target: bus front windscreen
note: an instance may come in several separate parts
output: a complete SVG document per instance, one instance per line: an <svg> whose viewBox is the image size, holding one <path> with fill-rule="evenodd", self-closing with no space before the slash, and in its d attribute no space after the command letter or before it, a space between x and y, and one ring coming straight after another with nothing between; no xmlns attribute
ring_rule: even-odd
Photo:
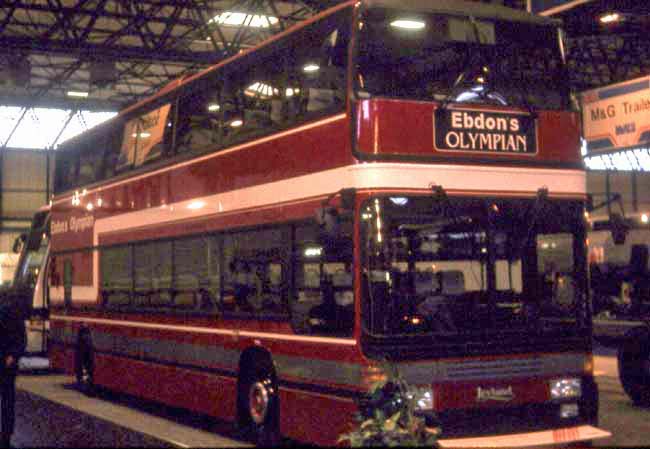
<svg viewBox="0 0 650 449"><path fill-rule="evenodd" d="M48 223L44 226L31 229L19 260L19 264L14 277L14 286L26 286L33 288L37 280L39 272L43 264L43 258L45 257L49 244L49 238Z"/></svg>
<svg viewBox="0 0 650 449"><path fill-rule="evenodd" d="M480 17L417 13L370 7L361 17L358 34L357 58L356 90L358 98L383 97L438 102L444 105L457 103L470 104L489 104L521 108L529 110L546 109L566 109L570 106L567 73L562 52L561 41L557 27L538 23L487 19Z"/></svg>
<svg viewBox="0 0 650 449"><path fill-rule="evenodd" d="M458 343L513 341L513 337L533 338L538 342L567 337L580 337L588 325L587 298L585 291L585 230L583 206L579 201L530 199L440 198L432 196L373 197L361 210L363 327L367 335L380 339L433 337L433 342L451 341Z"/></svg>

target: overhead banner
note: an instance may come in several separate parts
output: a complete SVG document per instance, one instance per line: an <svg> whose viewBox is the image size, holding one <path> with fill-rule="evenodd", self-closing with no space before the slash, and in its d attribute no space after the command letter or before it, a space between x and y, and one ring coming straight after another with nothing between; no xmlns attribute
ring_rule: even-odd
<svg viewBox="0 0 650 449"><path fill-rule="evenodd" d="M589 155L629 148L646 146L650 145L650 77L641 78L581 93L581 99L584 137L587 143L587 151Z"/></svg>
<svg viewBox="0 0 650 449"><path fill-rule="evenodd" d="M588 3L594 0L528 0L528 8L529 12L548 16L549 15L557 14L582 4Z"/></svg>

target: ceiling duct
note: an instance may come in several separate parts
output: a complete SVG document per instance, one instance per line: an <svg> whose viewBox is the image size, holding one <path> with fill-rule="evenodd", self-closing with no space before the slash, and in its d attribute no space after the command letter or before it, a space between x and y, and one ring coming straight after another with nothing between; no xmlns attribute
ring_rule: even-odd
<svg viewBox="0 0 650 449"><path fill-rule="evenodd" d="M7 66L2 75L3 81L8 82L10 85L18 87L25 87L29 85L31 76L31 62L27 56L11 56L7 58Z"/></svg>
<svg viewBox="0 0 650 449"><path fill-rule="evenodd" d="M89 64L89 68L90 84L102 88L107 86L117 81L118 75L115 62L111 61L102 62L98 61L94 61Z"/></svg>

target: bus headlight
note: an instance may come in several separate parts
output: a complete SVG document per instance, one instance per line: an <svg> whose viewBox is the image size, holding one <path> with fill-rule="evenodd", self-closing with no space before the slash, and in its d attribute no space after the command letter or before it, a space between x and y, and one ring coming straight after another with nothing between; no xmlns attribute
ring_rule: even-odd
<svg viewBox="0 0 650 449"><path fill-rule="evenodd" d="M549 382L549 384L551 399L563 399L580 397L582 393L581 379L577 378L563 378L559 379L554 379Z"/></svg>
<svg viewBox="0 0 650 449"><path fill-rule="evenodd" d="M432 388L429 386L410 386L408 393L408 397L414 400L416 410L421 411L433 410L434 397Z"/></svg>

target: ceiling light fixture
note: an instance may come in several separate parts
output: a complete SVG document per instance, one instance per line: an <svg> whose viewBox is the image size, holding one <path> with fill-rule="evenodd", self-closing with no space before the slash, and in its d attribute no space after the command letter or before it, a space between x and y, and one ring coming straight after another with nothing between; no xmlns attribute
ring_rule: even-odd
<svg viewBox="0 0 650 449"><path fill-rule="evenodd" d="M610 12L612 13L607 13L601 16L600 16L599 20L601 23L606 24L612 23L620 21L621 17L619 13L614 12Z"/></svg>
<svg viewBox="0 0 650 449"><path fill-rule="evenodd" d="M246 13L226 11L214 17L207 22L210 23L215 23L223 25L238 26L247 26L253 28L267 28L278 23L279 19L273 16L259 15L251 15Z"/></svg>
<svg viewBox="0 0 650 449"><path fill-rule="evenodd" d="M425 28L426 24L422 21L409 19L398 19L390 23L391 27L409 30L420 30Z"/></svg>
<svg viewBox="0 0 650 449"><path fill-rule="evenodd" d="M88 92L82 91L67 91L67 96L71 97L82 98L87 98L89 94Z"/></svg>
<svg viewBox="0 0 650 449"><path fill-rule="evenodd" d="M316 64L312 63L310 63L303 66L303 71L307 73L312 73L317 71L320 70L320 66Z"/></svg>

